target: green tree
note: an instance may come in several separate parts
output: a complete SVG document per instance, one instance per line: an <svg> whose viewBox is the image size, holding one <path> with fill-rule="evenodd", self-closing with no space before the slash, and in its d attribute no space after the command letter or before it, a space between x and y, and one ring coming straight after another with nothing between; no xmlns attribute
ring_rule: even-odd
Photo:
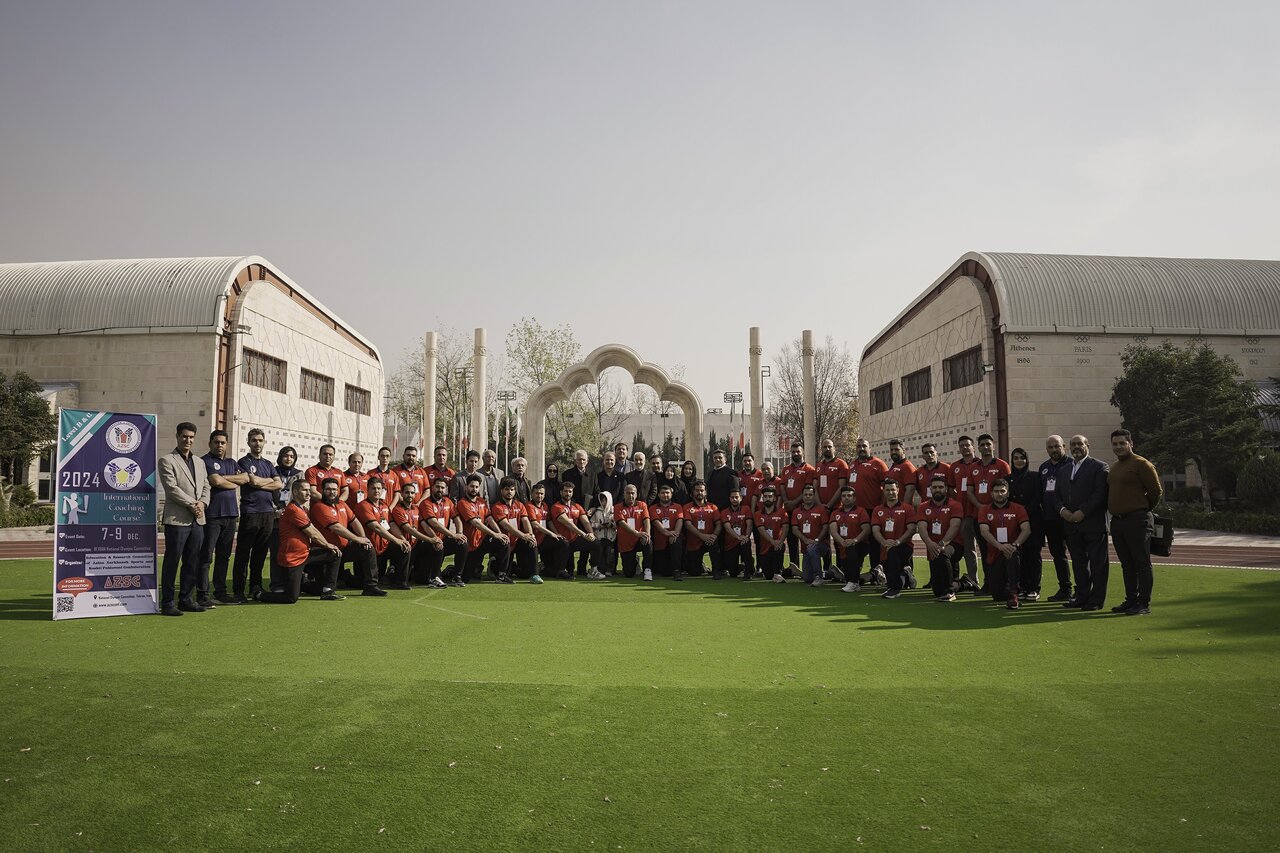
<svg viewBox="0 0 1280 853"><path fill-rule="evenodd" d="M8 514L11 496L18 476L31 462L33 458L58 437L56 417L41 394L41 385L24 372L19 371L10 376L0 371L0 517Z"/></svg>
<svg viewBox="0 0 1280 853"><path fill-rule="evenodd" d="M1273 450L1266 450L1260 455L1249 460L1243 467L1237 479L1237 495L1261 510L1274 510L1280 507L1280 454Z"/></svg>
<svg viewBox="0 0 1280 853"><path fill-rule="evenodd" d="M543 326L535 317L525 317L515 324L506 336L506 353L510 385L525 399L541 385L555 380L566 368L580 360L581 347L569 325L550 328ZM546 447L546 462L554 461L563 466L571 464L573 451L578 448L599 448L601 439L599 413L590 403L582 389L578 389L568 401L554 404L548 412L545 423ZM525 430L538 429L538 424L524 423Z"/></svg>
<svg viewBox="0 0 1280 853"><path fill-rule="evenodd" d="M1121 354L1122 374L1113 387L1111 403L1119 409L1124 427L1132 432L1139 451L1166 467L1181 467L1189 460L1195 464L1203 482L1202 496L1206 511L1212 510L1211 493L1214 487L1227 487L1244 461L1256 455L1265 435L1253 384L1242 379L1237 363L1198 340L1181 349L1166 340L1158 347L1131 345Z"/></svg>
<svg viewBox="0 0 1280 853"><path fill-rule="evenodd" d="M646 442L644 434L641 430L637 430L632 439L631 444L632 452L639 451L643 452L648 456L651 449Z"/></svg>

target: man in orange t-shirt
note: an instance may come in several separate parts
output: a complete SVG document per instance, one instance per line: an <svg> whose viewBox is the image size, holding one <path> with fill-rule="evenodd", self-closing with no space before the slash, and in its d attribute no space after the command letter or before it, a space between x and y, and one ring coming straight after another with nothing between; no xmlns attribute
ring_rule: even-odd
<svg viewBox="0 0 1280 853"><path fill-rule="evenodd" d="M754 573L754 567L751 555L752 535L752 513L744 502L742 490L729 493L729 506L720 512L721 530L719 568L717 573L720 578L726 575L736 578L741 571L744 580L750 580Z"/></svg>
<svg viewBox="0 0 1280 853"><path fill-rule="evenodd" d="M1024 506L1009 501L1009 484L1002 478L992 482L989 492L993 501L981 511L978 530L987 544L984 565L988 590L994 602L1005 601L1008 609L1018 609L1020 605L1017 593L1020 577L1020 557L1019 550L1030 536L1029 518Z"/></svg>
<svg viewBox="0 0 1280 853"><path fill-rule="evenodd" d="M710 554L712 563L713 577L718 571L719 554L714 545L719 536L721 526L719 509L707 500L707 490L705 480L696 480L693 485L692 501L683 507L686 546L683 559L684 565L683 574L698 576L704 574L703 561L703 554ZM677 575L676 580L682 579Z"/></svg>
<svg viewBox="0 0 1280 853"><path fill-rule="evenodd" d="M294 481L291 487L291 499L279 519L278 542L275 567L271 573L272 583L270 589L256 593L257 600L267 603L294 604L301 595L303 579L308 570L321 578L321 598L325 600L343 600L335 590L339 560L341 549L328 541L311 523L308 511L310 500L310 484L301 478Z"/></svg>
<svg viewBox="0 0 1280 853"><path fill-rule="evenodd" d="M882 598L893 599L899 598L904 587L914 585L914 576L911 570L912 552L911 541L914 535L916 518L913 509L899 500L898 483L889 479L883 486L884 502L875 508L871 515L873 537L881 546L881 559L886 578L887 589Z"/></svg>
<svg viewBox="0 0 1280 853"><path fill-rule="evenodd" d="M399 534L397 527L391 522L389 505L385 499L385 488L382 480L375 478L368 482L368 498L355 506L355 515L372 543L376 556L379 577L386 581L389 566L399 588L408 588L409 557L412 546Z"/></svg>
<svg viewBox="0 0 1280 853"><path fill-rule="evenodd" d="M429 548L419 545L415 550L415 564L420 561L421 571L432 586L438 588L444 586L465 587L463 575L470 549L468 536L463 530L456 503L448 496L452 481L438 477L430 487L431 494L427 499L415 502L415 507L420 516L417 524L424 534L435 537L438 543L432 543ZM442 573L444 558L453 556L453 562L449 570Z"/></svg>
<svg viewBox="0 0 1280 853"><path fill-rule="evenodd" d="M760 563L764 578L776 583L785 583L784 575L791 576L790 569L784 567L783 562L790 529L790 513L780 501L780 484L767 483L761 488L760 503L753 517L754 527L759 536L760 549Z"/></svg>
<svg viewBox="0 0 1280 853"><path fill-rule="evenodd" d="M554 529L565 539L558 553L562 563L556 567L556 578L568 580L573 580L573 557L575 553L584 554L588 557L594 557L596 552L596 538L581 502L575 499L575 485L566 481L561 484L560 501L553 506L550 514ZM586 560L580 560L579 574L586 576Z"/></svg>
<svg viewBox="0 0 1280 853"><path fill-rule="evenodd" d="M638 488L634 483L628 483L623 489L621 502L614 507L613 515L616 526L617 545L625 577L634 577L638 568L637 554L643 555L643 580L652 581L652 551L651 526L648 508L644 502L637 500Z"/></svg>
<svg viewBox="0 0 1280 853"><path fill-rule="evenodd" d="M321 480L321 500L312 502L310 510L311 523L317 528L329 543L337 546L342 552L340 564L350 559L357 571L357 577L353 581L363 588L363 594L371 596L386 596L385 592L378 586L378 570L372 543L364 534L362 526L346 503L339 499L340 485L338 480L332 477Z"/></svg>
<svg viewBox="0 0 1280 853"><path fill-rule="evenodd" d="M468 536L469 549L466 560L463 580L479 581L482 573L484 556L490 556L489 571L492 579L500 583L512 583L509 574L511 554L511 541L490 517L490 512L484 489L484 477L474 472L465 477L465 496L457 502L458 515Z"/></svg>
<svg viewBox="0 0 1280 853"><path fill-rule="evenodd" d="M668 577L675 577L680 575L682 554L684 513L682 506L673 501L673 489L669 482L660 485L657 490L657 502L649 507L654 554L653 561L653 569L657 574Z"/></svg>
<svg viewBox="0 0 1280 853"><path fill-rule="evenodd" d="M537 570L538 555L536 549L537 541L526 515L525 505L516 499L517 485L515 478L504 477L499 481L498 498L490 509L491 517L511 542L512 554L512 572L515 577L526 579L535 584L541 584L542 580Z"/></svg>
<svg viewBox="0 0 1280 853"><path fill-rule="evenodd" d="M963 542L962 531L964 510L959 501L949 497L949 476L938 469L924 494L928 497L916 508L918 534L925 545L930 568L930 585L937 601L947 602L956 601L955 593L958 585L958 563Z"/></svg>
<svg viewBox="0 0 1280 853"><path fill-rule="evenodd" d="M791 521L793 533L799 541L804 557L802 580L806 584L817 587L825 583L821 566L823 553L828 531L829 514L825 506L818 502L816 486L811 482L803 489L801 505L793 510Z"/></svg>
<svg viewBox="0 0 1280 853"><path fill-rule="evenodd" d="M781 504L790 514L800 505L804 486L810 483L817 470L805 460L805 451L801 441L792 441L790 450L792 463L784 467L780 476L782 487L779 496ZM791 570L798 570L800 566L800 544L793 530L789 533L788 546Z"/></svg>
<svg viewBox="0 0 1280 853"><path fill-rule="evenodd" d="M870 517L866 511L856 505L856 495L854 487L847 485L840 491L841 504L830 516L829 533L831 544L835 546L837 554L838 579L846 581L841 592L859 592L861 566L873 547L871 536Z"/></svg>

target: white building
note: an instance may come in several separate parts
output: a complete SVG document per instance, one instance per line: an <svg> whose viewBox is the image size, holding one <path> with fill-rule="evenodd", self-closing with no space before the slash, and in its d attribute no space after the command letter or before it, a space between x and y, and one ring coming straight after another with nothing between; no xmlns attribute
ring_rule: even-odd
<svg viewBox="0 0 1280 853"><path fill-rule="evenodd" d="M258 426L266 432L268 456L285 444L298 449L300 468L313 463L322 444L335 444L341 468L348 453L359 449L368 459L381 442L384 371L377 347L260 256L0 264L0 372L24 371L45 386L51 405L157 414L160 452L170 450L177 422L192 421L201 433L196 449L203 451L205 433L218 427L228 431L233 454L244 454L248 430ZM33 464L29 479L39 498L49 500L48 459Z"/></svg>

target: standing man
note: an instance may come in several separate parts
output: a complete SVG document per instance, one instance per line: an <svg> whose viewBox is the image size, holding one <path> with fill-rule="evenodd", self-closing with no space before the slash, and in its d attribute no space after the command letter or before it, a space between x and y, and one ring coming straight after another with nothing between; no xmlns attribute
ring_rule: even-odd
<svg viewBox="0 0 1280 853"><path fill-rule="evenodd" d="M511 461L511 472L509 476L516 482L516 499L524 503L528 503L531 497L532 483L527 476L527 460L523 457L517 457Z"/></svg>
<svg viewBox="0 0 1280 853"><path fill-rule="evenodd" d="M936 447L931 441L923 444L921 450L923 463L915 469L915 488L913 492L916 504L922 504L931 499L932 482L938 475L942 475L949 489L951 478L951 466L944 462L940 461Z"/></svg>
<svg viewBox="0 0 1280 853"><path fill-rule="evenodd" d="M1046 441L1047 459L1041 463L1038 469L1043 489L1041 507L1045 538L1054 565L1058 583L1058 591L1047 600L1057 602L1064 602L1072 599L1072 587L1071 572L1067 557L1065 523L1061 513L1062 507L1057 495L1057 483L1065 477L1069 477L1073 461L1067 456L1063 439L1058 435L1049 435Z"/></svg>
<svg viewBox="0 0 1280 853"><path fill-rule="evenodd" d="M729 507L729 493L740 490L740 481L737 475L726 463L726 453L722 450L716 450L712 455L712 469L707 473L706 480L708 501L721 510Z"/></svg>
<svg viewBox="0 0 1280 853"><path fill-rule="evenodd" d="M855 489L856 505L871 514L877 506L881 505L884 493L883 484L888 472L888 465L881 459L871 455L869 441L860 437L855 444L856 456L850 465L849 482Z"/></svg>
<svg viewBox="0 0 1280 853"><path fill-rule="evenodd" d="M429 494L434 494L432 488L436 480L443 479L450 485L457 473L447 464L448 456L448 450L445 446L441 445L434 448L433 455L434 460L432 465L425 470L426 483L420 486L418 491L420 496L419 500L425 499ZM417 449L413 447L413 452L416 460Z"/></svg>
<svg viewBox="0 0 1280 853"><path fill-rule="evenodd" d="M599 494L608 492L611 498L610 514L615 505L620 502L623 488L626 484L625 477L618 466L618 459L612 451L606 451L602 457L602 470L596 474L596 491L591 497L590 503L593 507L599 504Z"/></svg>
<svg viewBox="0 0 1280 853"><path fill-rule="evenodd" d="M161 577L161 613L166 616L181 616L183 612L203 612L204 608L192 599L196 590L210 487L204 461L193 454L192 449L196 435L196 426L188 421L177 424L175 449L158 460L158 469L165 496L163 515L165 546ZM175 606L174 582L178 580L180 566L181 572L179 595Z"/></svg>
<svg viewBox="0 0 1280 853"><path fill-rule="evenodd" d="M994 602L1005 600L1008 609L1018 609L1020 605L1018 595L1021 566L1021 558L1019 550L1032 534L1027 513L1023 506L1009 501L1009 485L1005 479L996 479L991 485L992 502L983 509L979 525L980 534L986 542L985 570L988 590Z"/></svg>
<svg viewBox="0 0 1280 853"><path fill-rule="evenodd" d="M892 479L899 484L899 493L902 497L903 502L914 505L919 502L915 499L916 484L915 479L915 466L906 456L903 442L897 438L890 440L890 463L885 475L886 479Z"/></svg>
<svg viewBox="0 0 1280 853"><path fill-rule="evenodd" d="M467 451L464 457L463 470L454 475L450 488L449 497L457 503L467 498L468 493L466 484L468 479L471 475L482 476L478 473L481 462L481 457L479 451L472 449ZM487 493L483 486L483 476L481 480L480 500L487 500Z"/></svg>
<svg viewBox="0 0 1280 853"><path fill-rule="evenodd" d="M1056 488L1076 585L1075 597L1065 602L1063 606L1088 611L1100 610L1104 604L1109 572L1106 520L1109 469L1106 464L1090 456L1088 439L1081 434L1070 438L1071 470L1057 480Z"/></svg>
<svg viewBox="0 0 1280 853"><path fill-rule="evenodd" d="M960 501L965 510L960 540L963 559L966 571L961 580L962 587L978 593L977 577L976 536L976 510L971 503L968 495L973 466L977 459L974 453L974 443L972 438L963 434L957 441L961 456L951 464L953 496Z"/></svg>
<svg viewBox="0 0 1280 853"><path fill-rule="evenodd" d="M613 450L615 457L618 473L624 477L633 470L630 460L629 453L629 448L626 442L620 441L615 444ZM620 492L615 498L621 500Z"/></svg>
<svg viewBox="0 0 1280 853"><path fill-rule="evenodd" d="M336 449L331 443L320 446L317 464L306 469L304 476L307 482L311 487L311 502L322 500L321 485L324 479L333 478L341 484L343 478L342 471L335 467ZM346 499L345 491L340 490L340 499Z"/></svg>
<svg viewBox="0 0 1280 853"><path fill-rule="evenodd" d="M781 503L789 514L800 506L804 488L816 474L816 468L805 461L803 444L799 441L792 441L790 450L792 463L785 466L781 475L782 482ZM790 560L790 569L795 572L801 571L799 542L792 528L788 535L788 548Z"/></svg>
<svg viewBox="0 0 1280 853"><path fill-rule="evenodd" d="M261 455L266 441L263 429L253 428L248 434L249 453L238 460L238 468L248 481L240 489L240 518L232 576L234 601L243 604L263 589L263 567L269 552L269 544L275 521L275 504L284 484L276 475L275 465Z"/></svg>
<svg viewBox="0 0 1280 853"><path fill-rule="evenodd" d="M213 430L208 439L209 452L203 457L211 490L201 554L201 564L197 603L209 610L216 606L209 598L210 565L214 565L212 575L214 599L223 604L239 604L227 590L227 572L232 553L239 513L238 487L249 483L249 476L241 471L237 461L226 456L228 437L224 430Z"/></svg>
<svg viewBox="0 0 1280 853"><path fill-rule="evenodd" d="M899 500L898 483L893 480L886 480L883 485L884 503L875 508L871 516L873 536L882 548L881 558L885 573L887 589L881 596L886 599L897 599L905 586L914 585L914 578L911 573L912 548L911 543L915 530L916 517L912 508Z"/></svg>
<svg viewBox="0 0 1280 853"><path fill-rule="evenodd" d="M928 499L920 504L917 510L919 536L925 545L931 573L931 586L937 602L954 602L958 578L958 562L961 544L964 509L960 502L949 496L949 476L939 471L929 483Z"/></svg>
<svg viewBox="0 0 1280 853"><path fill-rule="evenodd" d="M848 483L851 468L844 460L837 457L833 440L828 438L822 441L820 447L820 458L815 468L814 482L816 487L817 502L830 512L839 506L841 489Z"/></svg>
<svg viewBox="0 0 1280 853"><path fill-rule="evenodd" d="M391 448L383 446L377 453L378 464L366 472L366 489L368 480L381 479L384 485L384 498L393 509L400 501L400 486L399 477L391 463L392 453Z"/></svg>
<svg viewBox="0 0 1280 853"><path fill-rule="evenodd" d="M780 485L772 482L766 482L761 491L760 504L754 515L754 527L759 532L760 552L760 562L764 577L776 583L785 583L783 562L786 545L789 538L790 514L780 500Z"/></svg>
<svg viewBox="0 0 1280 853"><path fill-rule="evenodd" d="M310 567L322 580L322 600L341 600L345 598L334 591L341 549L327 540L312 524L308 512L311 487L303 478L292 481L290 499L279 520L279 544L271 576L273 580L270 590L258 592L256 599L266 603L294 604L300 597L304 574Z"/></svg>
<svg viewBox="0 0 1280 853"><path fill-rule="evenodd" d="M648 474L646 463L646 457L643 452L637 451L632 456L630 468L624 475L624 483L636 486L637 490L637 501L648 503L640 499L644 492L644 484Z"/></svg>
<svg viewBox="0 0 1280 853"><path fill-rule="evenodd" d="M499 500L500 482L505 476L504 472L496 467L497 453L492 449L486 448L482 454L482 465L478 472L484 479L484 487L482 491L486 496L490 507Z"/></svg>
<svg viewBox="0 0 1280 853"><path fill-rule="evenodd" d="M574 452L574 466L562 475L561 482L571 483L574 487L573 501L585 510L589 508L598 491L595 472L588 468L588 455L585 450L579 449Z"/></svg>
<svg viewBox="0 0 1280 853"><path fill-rule="evenodd" d="M346 496L345 501L354 514L360 504L366 501L368 475L362 470L363 462L363 455L356 452L349 455L348 460L348 467L342 474L341 485Z"/></svg>
<svg viewBox="0 0 1280 853"><path fill-rule="evenodd" d="M430 482L428 472L418 464L418 447L410 445L403 450L402 461L395 469L401 487L407 483L413 483L415 487L414 494L415 501L419 503L425 498Z"/></svg>
<svg viewBox="0 0 1280 853"><path fill-rule="evenodd" d="M1110 469L1108 484L1108 509L1111 516L1111 534L1114 547L1121 564L1125 590L1125 601L1111 611L1134 616L1149 614L1153 580L1150 546L1154 525L1152 512L1162 498L1163 493L1158 474L1153 464L1147 459L1134 453L1131 432L1118 428L1111 435L1112 450L1118 460Z"/></svg>

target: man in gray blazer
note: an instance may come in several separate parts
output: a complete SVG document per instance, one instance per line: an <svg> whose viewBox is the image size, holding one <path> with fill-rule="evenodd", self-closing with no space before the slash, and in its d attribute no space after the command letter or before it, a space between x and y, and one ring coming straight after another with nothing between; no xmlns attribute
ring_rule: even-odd
<svg viewBox="0 0 1280 853"><path fill-rule="evenodd" d="M205 462L191 450L197 434L195 424L183 421L176 428L177 445L173 452L159 458L158 469L165 496L162 520L164 525L165 547L161 578L161 614L168 616L180 616L185 612L203 612L206 608L196 603L193 597L197 584L205 521L205 512L210 496L210 488ZM178 576L179 562L181 566L180 593L175 607L174 583Z"/></svg>
<svg viewBox="0 0 1280 853"><path fill-rule="evenodd" d="M1072 464L1061 469L1057 474L1056 493L1061 506L1060 515L1064 522L1066 544L1070 553L1076 589L1075 596L1062 605L1087 611L1099 611L1104 604L1109 574L1109 563L1106 516L1108 501L1108 483L1109 469L1106 463L1090 456L1088 439L1082 435L1071 436L1069 444Z"/></svg>

